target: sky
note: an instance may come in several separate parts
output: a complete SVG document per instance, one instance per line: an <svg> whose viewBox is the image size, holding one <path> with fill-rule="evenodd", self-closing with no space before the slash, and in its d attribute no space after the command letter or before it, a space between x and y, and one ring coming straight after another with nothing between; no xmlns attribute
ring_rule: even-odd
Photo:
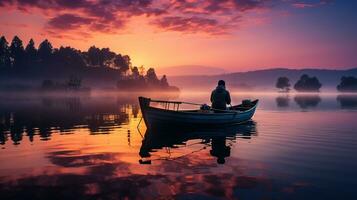
<svg viewBox="0 0 357 200"><path fill-rule="evenodd" d="M108 47L115 52L130 55L133 65L140 66L162 68L170 66L198 65L223 68L227 71L245 71L280 67L295 68L317 68L344 69L357 67L357 1L353 0L0 0L0 35L4 35L9 42L16 34L27 44L30 38L34 39L37 46L43 39L49 39L54 47L69 46L85 51L92 45L103 48Z"/></svg>

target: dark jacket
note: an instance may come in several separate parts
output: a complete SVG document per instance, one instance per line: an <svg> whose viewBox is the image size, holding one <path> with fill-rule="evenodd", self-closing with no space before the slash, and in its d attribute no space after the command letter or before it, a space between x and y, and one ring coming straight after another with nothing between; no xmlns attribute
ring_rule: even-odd
<svg viewBox="0 0 357 200"><path fill-rule="evenodd" d="M231 103L231 100L229 92L226 90L224 86L217 86L215 90L212 91L211 96L212 108L216 109L220 109L224 110L226 109L226 105Z"/></svg>

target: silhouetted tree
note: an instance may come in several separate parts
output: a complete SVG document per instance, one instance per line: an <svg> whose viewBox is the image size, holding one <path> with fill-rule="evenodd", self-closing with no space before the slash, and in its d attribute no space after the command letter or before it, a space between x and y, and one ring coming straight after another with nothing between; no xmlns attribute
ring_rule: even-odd
<svg viewBox="0 0 357 200"><path fill-rule="evenodd" d="M131 59L128 55L124 55L122 56L125 61L126 65L126 69L127 67L128 69L133 66L131 64Z"/></svg>
<svg viewBox="0 0 357 200"><path fill-rule="evenodd" d="M35 48L35 42L31 38L25 49L19 37L15 36L12 41L10 47L4 36L0 38L0 72L6 72L0 75L7 76L7 75L16 76L19 74L28 76L21 76L21 78L26 77L30 79L44 77L48 78L57 76L57 74L53 74L53 67L57 68L58 78L60 79L71 74L84 74L84 76L95 77L98 71L98 77L103 78L110 77L113 81L118 75L117 80L118 88L133 88L147 89L149 84L151 89L160 88L165 88L175 90L179 89L169 86L166 75L159 80L153 68L151 68L145 73L145 69L143 66L139 67L132 67L131 60L128 55L117 54L108 48L104 48L100 49L94 46L90 47L87 52L82 52L74 48L68 47L53 48L51 43L47 39L41 42L38 49ZM49 80L45 80L42 84L43 88L59 89L78 88L81 86L81 80L72 78L69 82L61 84L54 83ZM101 69L89 69L89 67L97 67ZM130 69L132 73L127 73Z"/></svg>
<svg viewBox="0 0 357 200"><path fill-rule="evenodd" d="M139 71L140 75L144 76L145 74L145 68L142 64L139 68Z"/></svg>
<svg viewBox="0 0 357 200"><path fill-rule="evenodd" d="M2 68L11 67L10 52L7 40L6 39L3 35L0 39L0 68Z"/></svg>
<svg viewBox="0 0 357 200"><path fill-rule="evenodd" d="M305 74L300 77L300 78L294 86L294 89L298 91L313 92L318 92L322 85L316 77L309 77L309 76Z"/></svg>
<svg viewBox="0 0 357 200"><path fill-rule="evenodd" d="M131 73L131 75L134 80L135 80L139 79L140 75L138 67L134 66L131 70L132 75Z"/></svg>
<svg viewBox="0 0 357 200"><path fill-rule="evenodd" d="M30 40L25 49L26 65L30 67L36 63L37 57L37 49L35 48L35 44L33 40L34 39L30 39Z"/></svg>
<svg viewBox="0 0 357 200"><path fill-rule="evenodd" d="M23 45L23 43L18 36L14 36L14 37L11 43L10 48L10 56L12 59L12 63L13 67L18 68L22 66L24 62L24 57L25 53Z"/></svg>
<svg viewBox="0 0 357 200"><path fill-rule="evenodd" d="M169 87L168 81L167 80L166 75L163 75L161 79L160 80L160 86L163 87Z"/></svg>
<svg viewBox="0 0 357 200"><path fill-rule="evenodd" d="M127 71L129 70L129 64L128 64L126 59L119 54L120 55L116 55L114 59L114 64L115 68L119 70L120 73L123 74Z"/></svg>
<svg viewBox="0 0 357 200"><path fill-rule="evenodd" d="M52 54L53 52L53 48L51 43L46 39L39 45L38 54L39 58L41 63L45 65L48 64L51 59Z"/></svg>
<svg viewBox="0 0 357 200"><path fill-rule="evenodd" d="M288 78L286 77L279 77L276 84L276 88L280 89L281 91L288 92L290 90L290 86L291 86Z"/></svg>
<svg viewBox="0 0 357 200"><path fill-rule="evenodd" d="M337 90L341 92L357 92L357 78L356 78L352 76L343 76L341 79L341 81L339 85L337 86Z"/></svg>
<svg viewBox="0 0 357 200"><path fill-rule="evenodd" d="M55 63L63 65L64 67L71 68L76 68L85 67L86 65L86 64L83 57L81 52L80 51L70 47L60 47L59 49L54 51L53 55L55 62Z"/></svg>
<svg viewBox="0 0 357 200"><path fill-rule="evenodd" d="M155 71L154 68L149 68L147 71L146 76L147 77L145 77L148 83L154 85L158 85L159 81L158 79Z"/></svg>
<svg viewBox="0 0 357 200"><path fill-rule="evenodd" d="M107 48L102 48L100 51L100 57L101 67L112 67L113 65L113 59L115 58L116 54L113 52L109 50L111 49Z"/></svg>
<svg viewBox="0 0 357 200"><path fill-rule="evenodd" d="M141 88L145 88L146 84L147 86L145 78L139 71L139 68L135 66L131 68L131 79L135 81L136 82L132 82L133 86L136 87Z"/></svg>
<svg viewBox="0 0 357 200"><path fill-rule="evenodd" d="M100 49L94 46L91 46L86 53L87 57L88 64L92 66L93 67L99 67L100 65Z"/></svg>
<svg viewBox="0 0 357 200"><path fill-rule="evenodd" d="M86 52L88 62L91 66L96 67L114 67L113 64L113 60L116 54L113 52L111 52L109 48L104 48L100 49L94 46L91 46L88 50L87 54Z"/></svg>
<svg viewBox="0 0 357 200"><path fill-rule="evenodd" d="M89 51L82 53L84 54L88 64L89 65L93 67L100 67L104 68L109 67L116 69L120 69L121 65L117 64L120 62L117 57L121 55L120 54L118 55L110 50L109 48L104 48L100 49L94 46L92 46L87 50Z"/></svg>

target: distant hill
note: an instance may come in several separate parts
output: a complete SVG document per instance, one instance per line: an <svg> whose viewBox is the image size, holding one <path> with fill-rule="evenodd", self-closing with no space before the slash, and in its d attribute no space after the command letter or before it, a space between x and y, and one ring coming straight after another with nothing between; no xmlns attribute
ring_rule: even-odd
<svg viewBox="0 0 357 200"><path fill-rule="evenodd" d="M176 76L181 76L200 75L212 75L223 74L227 72L224 69L215 67L211 67L195 65L184 65L182 66L175 66L169 67L157 68L157 74L159 75Z"/></svg>
<svg viewBox="0 0 357 200"><path fill-rule="evenodd" d="M206 76L170 76L170 83L182 89L187 90L198 90L210 88L215 87L218 80L222 79L226 81L228 87L232 90L236 90L240 91L247 90L251 91L253 90L257 91L260 90L276 90L275 85L277 78L281 76L285 76L289 78L292 87L302 74L307 74L311 76L315 76L319 79L322 84L322 91L329 90L336 90L336 87L339 83L341 77L346 75L353 76L357 76L357 68L346 70L313 69L294 69L276 68L274 69L259 70L253 71L232 73L226 74Z"/></svg>

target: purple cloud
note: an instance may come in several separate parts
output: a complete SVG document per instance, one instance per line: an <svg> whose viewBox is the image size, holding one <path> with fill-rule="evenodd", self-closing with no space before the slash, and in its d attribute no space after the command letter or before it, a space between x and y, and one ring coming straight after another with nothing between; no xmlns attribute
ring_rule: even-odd
<svg viewBox="0 0 357 200"><path fill-rule="evenodd" d="M316 5L326 4L332 0L319 0L312 4L311 1L298 0L0 0L0 7L10 6L23 11L29 11L34 8L42 10L44 15L49 19L46 27L50 29L59 29L63 31L71 31L79 28L83 29L87 32L95 32L115 33L120 30L125 28L126 23L134 16L144 16L148 18L152 25L167 31L174 31L190 33L226 34L239 25L241 19L246 13L261 9L270 9L277 4L285 4L297 8L313 7Z"/></svg>
<svg viewBox="0 0 357 200"><path fill-rule="evenodd" d="M189 18L181 17L164 17L154 22L157 26L165 30L190 33L202 32L206 32L212 34L221 34L225 33L225 28L221 27L221 26L217 20L213 19L197 17L187 17Z"/></svg>
<svg viewBox="0 0 357 200"><path fill-rule="evenodd" d="M76 29L83 25L87 25L91 24L92 20L91 19L78 16L71 14L62 14L64 15L59 15L53 18L52 18L48 21L48 25L50 28L66 30L71 29Z"/></svg>
<svg viewBox="0 0 357 200"><path fill-rule="evenodd" d="M309 2L302 1L298 1L294 2L291 4L294 8L303 9L308 8L312 8L328 4L329 3L333 2L333 0L320 0L313 2L309 1Z"/></svg>

